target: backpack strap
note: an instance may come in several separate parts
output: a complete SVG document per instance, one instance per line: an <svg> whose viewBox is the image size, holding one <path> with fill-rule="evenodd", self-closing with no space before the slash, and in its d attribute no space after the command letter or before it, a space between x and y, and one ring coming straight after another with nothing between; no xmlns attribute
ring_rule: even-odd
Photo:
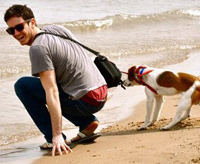
<svg viewBox="0 0 200 164"><path fill-rule="evenodd" d="M69 40L79 45L87 50L97 56L100 56L100 53L86 46L71 38L67 36L56 34L49 32L41 32L37 34L36 35L34 39L34 40L39 36L43 34L48 34L60 37L61 38Z"/></svg>
<svg viewBox="0 0 200 164"><path fill-rule="evenodd" d="M43 34L48 34L60 37L61 38L69 40L79 45L95 55L100 58L100 57L104 57L101 55L100 54L100 53L86 46L71 38L67 36L56 34L49 32L48 32L44 31L46 32L41 32L37 34L36 35L34 39L34 40L39 36ZM120 84L122 88L125 89L126 89L123 84L123 80L122 82L121 78L118 84L119 86ZM106 79L103 74L102 72L103 77Z"/></svg>

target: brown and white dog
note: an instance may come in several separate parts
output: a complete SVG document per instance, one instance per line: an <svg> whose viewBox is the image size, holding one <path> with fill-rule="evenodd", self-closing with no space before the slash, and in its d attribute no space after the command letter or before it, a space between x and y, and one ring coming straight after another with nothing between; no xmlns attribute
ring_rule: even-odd
<svg viewBox="0 0 200 164"><path fill-rule="evenodd" d="M143 125L138 129L145 129L156 122L158 118L162 108L164 100L163 97L165 95L173 95L177 94L182 93L182 96L178 105L176 113L172 121L167 125L161 128L162 130L166 130L177 124L179 122L189 117L191 108L192 105L200 103L200 80L196 77L190 74L179 72L175 73L175 72L154 68L146 66L132 66L128 71L128 78L124 81L124 85L127 86L141 85L145 86L145 91L147 98L147 108L145 120ZM155 99L155 103L154 112L152 110ZM153 113L152 119L150 118L152 113Z"/></svg>

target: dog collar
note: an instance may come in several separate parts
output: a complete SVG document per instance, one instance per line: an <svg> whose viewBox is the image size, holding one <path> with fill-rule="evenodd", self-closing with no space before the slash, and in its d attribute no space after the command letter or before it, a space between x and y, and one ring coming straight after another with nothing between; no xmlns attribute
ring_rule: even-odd
<svg viewBox="0 0 200 164"><path fill-rule="evenodd" d="M148 67L141 66L137 68L134 74L135 74L134 78L137 83L147 87L149 89L154 93L157 94L157 91L149 85L146 83L144 81L142 77L144 75L148 74L154 70L150 70L145 72L143 71Z"/></svg>

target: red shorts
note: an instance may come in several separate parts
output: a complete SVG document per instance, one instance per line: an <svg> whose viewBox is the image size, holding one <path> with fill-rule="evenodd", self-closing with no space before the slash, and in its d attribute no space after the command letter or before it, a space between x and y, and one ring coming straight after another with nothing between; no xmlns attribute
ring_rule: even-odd
<svg viewBox="0 0 200 164"><path fill-rule="evenodd" d="M89 104L94 106L98 106L104 102L106 101L107 93L107 85L105 85L103 86L98 88L94 90L89 91L86 95L83 96L80 100L84 101Z"/></svg>

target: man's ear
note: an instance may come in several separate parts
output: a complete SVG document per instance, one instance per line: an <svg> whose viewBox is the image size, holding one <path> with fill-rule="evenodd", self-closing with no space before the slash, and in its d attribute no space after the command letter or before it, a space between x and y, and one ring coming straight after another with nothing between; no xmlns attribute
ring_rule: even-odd
<svg viewBox="0 0 200 164"><path fill-rule="evenodd" d="M31 28L33 28L37 26L37 24L35 18L33 18L30 20L31 26Z"/></svg>

